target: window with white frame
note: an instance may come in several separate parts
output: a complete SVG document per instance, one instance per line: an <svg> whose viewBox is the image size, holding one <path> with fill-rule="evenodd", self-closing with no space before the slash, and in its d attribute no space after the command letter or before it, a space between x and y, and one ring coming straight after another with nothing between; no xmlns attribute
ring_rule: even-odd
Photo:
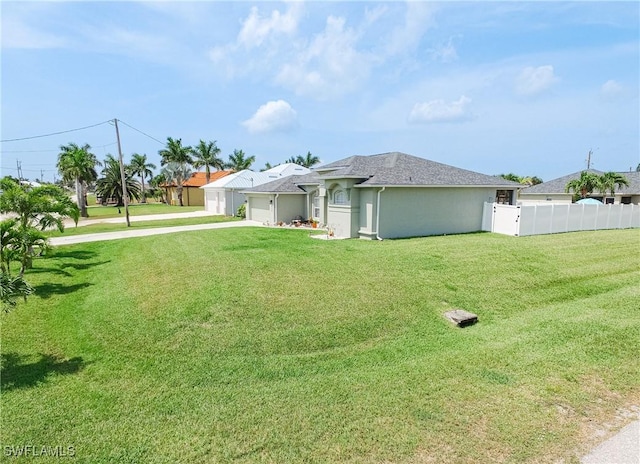
<svg viewBox="0 0 640 464"><path fill-rule="evenodd" d="M317 220L320 216L320 203L319 192L317 191L313 194L312 199L312 217Z"/></svg>
<svg viewBox="0 0 640 464"><path fill-rule="evenodd" d="M336 190L334 193L334 204L339 205L344 205L348 204L347 193L343 190Z"/></svg>

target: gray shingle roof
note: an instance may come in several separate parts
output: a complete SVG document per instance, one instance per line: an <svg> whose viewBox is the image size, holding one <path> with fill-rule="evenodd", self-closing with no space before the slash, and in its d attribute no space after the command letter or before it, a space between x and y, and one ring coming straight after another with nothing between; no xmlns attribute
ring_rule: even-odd
<svg viewBox="0 0 640 464"><path fill-rule="evenodd" d="M292 175L269 182L243 191L247 192L258 193L304 193L304 191L299 185L317 185L319 182L317 172L312 172L304 175Z"/></svg>
<svg viewBox="0 0 640 464"><path fill-rule="evenodd" d="M458 168L406 154L397 152L392 152L368 156L353 156L324 165L316 169L322 179L353 177L367 179L358 185L365 186L484 186L516 187L520 185L496 176L492 176Z"/></svg>
<svg viewBox="0 0 640 464"><path fill-rule="evenodd" d="M554 194L565 193L567 183L580 177L582 170L553 180L525 188L521 190L521 194ZM640 172L618 172L628 180L630 186L619 188L616 187L616 193L639 195L640 193ZM591 169L587 171L601 176L605 172Z"/></svg>

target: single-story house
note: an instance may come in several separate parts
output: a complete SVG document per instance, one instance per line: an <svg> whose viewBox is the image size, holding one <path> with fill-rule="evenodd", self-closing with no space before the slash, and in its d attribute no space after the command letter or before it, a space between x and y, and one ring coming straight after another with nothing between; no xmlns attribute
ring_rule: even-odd
<svg viewBox="0 0 640 464"><path fill-rule="evenodd" d="M200 187L205 199L204 204L206 211L211 211L217 214L231 216L236 214L238 207L245 202L245 195L241 191L281 178L296 174L304 174L310 172L310 169L294 164L288 163L260 172L254 172L250 170L244 170L236 172L210 183Z"/></svg>
<svg viewBox="0 0 640 464"><path fill-rule="evenodd" d="M521 189L518 196L518 204L526 205L537 204L570 204L573 202L574 192L566 192L566 185L571 181L580 178L582 170L550 181ZM620 188L616 187L614 196L608 192L604 194L595 190L587 197L596 199L606 204L640 204L640 172L634 171L629 172L618 172L628 180L629 185ZM597 170L589 169L588 172L598 175L605 173Z"/></svg>
<svg viewBox="0 0 640 464"><path fill-rule="evenodd" d="M183 182L183 189L182 194L184 206L205 206L203 191L199 188L206 184L206 172L193 172L191 177ZM162 186L167 192L167 198L170 204L174 205L178 205L179 203L175 184L166 184ZM218 180L230 175L234 171L221 170L223 171L210 172L210 182Z"/></svg>
<svg viewBox="0 0 640 464"><path fill-rule="evenodd" d="M310 174L279 179L244 191L247 199L247 219L273 224L280 222L290 222L298 217L314 219L332 229L336 237L357 237L369 239L395 238L481 231L484 202L514 204L519 184L500 178L454 167L398 152L367 156L352 156L314 169Z"/></svg>

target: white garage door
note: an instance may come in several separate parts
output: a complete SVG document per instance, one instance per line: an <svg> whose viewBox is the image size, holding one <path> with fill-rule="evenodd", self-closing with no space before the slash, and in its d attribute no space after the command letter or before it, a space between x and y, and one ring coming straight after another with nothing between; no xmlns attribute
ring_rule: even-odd
<svg viewBox="0 0 640 464"><path fill-rule="evenodd" d="M248 199L248 207L250 210L250 216L251 220L262 222L268 222L272 221L272 217L270 208L269 197L252 197Z"/></svg>
<svg viewBox="0 0 640 464"><path fill-rule="evenodd" d="M218 191L207 190L205 193L205 197L206 201L205 206L206 211L212 212L214 214L224 214L224 196Z"/></svg>

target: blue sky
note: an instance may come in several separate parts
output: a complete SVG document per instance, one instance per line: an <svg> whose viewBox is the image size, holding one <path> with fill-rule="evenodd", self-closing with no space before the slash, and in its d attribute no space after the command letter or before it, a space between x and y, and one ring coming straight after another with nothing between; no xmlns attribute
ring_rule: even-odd
<svg viewBox="0 0 640 464"><path fill-rule="evenodd" d="M201 140L216 140L225 158L237 148L257 157L256 169L311 151L327 163L347 156L399 151L486 174L509 172L551 179L585 168L588 150L593 150L592 167L604 171L634 169L640 163L639 42L640 7L638 2L283 2L1 2L2 29L1 93L1 139L7 140L71 130L118 118L125 161L133 152L144 153L159 166L158 153L168 135L190 146ZM88 129L58 135L1 143L3 175L16 175L16 160L20 161L25 178L52 180L60 144L89 143L100 160L108 153L117 154L114 125L107 123Z"/></svg>

